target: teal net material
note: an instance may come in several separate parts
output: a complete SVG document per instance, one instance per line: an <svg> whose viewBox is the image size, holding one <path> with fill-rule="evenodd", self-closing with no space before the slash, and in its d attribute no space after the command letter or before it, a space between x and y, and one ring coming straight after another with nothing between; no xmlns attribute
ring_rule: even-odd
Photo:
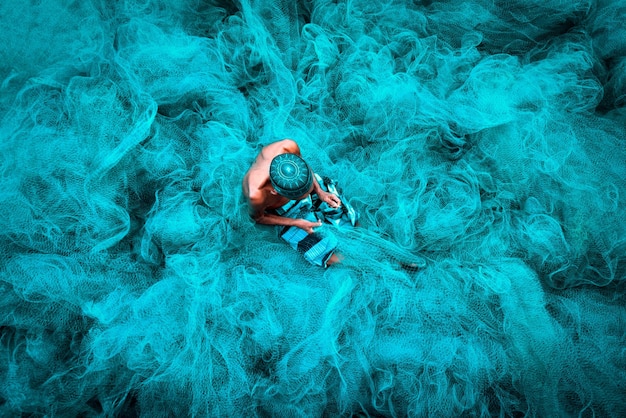
<svg viewBox="0 0 626 418"><path fill-rule="evenodd" d="M626 5L620 0L399 1L259 0L218 1L182 0L3 0L0 4L0 394L0 416L118 417L267 417L387 417L526 416L624 417L626 411ZM320 227L337 236L344 262L326 269L310 265L279 238L272 227L253 225L241 189L242 178L262 146L283 138L295 138L312 170L336 180L361 216L359 228Z"/></svg>

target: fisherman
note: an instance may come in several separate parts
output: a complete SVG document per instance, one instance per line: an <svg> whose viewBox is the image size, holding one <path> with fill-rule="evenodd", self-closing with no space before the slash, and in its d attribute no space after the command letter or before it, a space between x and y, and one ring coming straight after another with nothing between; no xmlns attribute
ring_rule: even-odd
<svg viewBox="0 0 626 418"><path fill-rule="evenodd" d="M340 194L334 181L316 174L302 158L298 144L294 140L286 139L264 146L243 179L243 191L249 205L250 215L256 223L279 226L280 236L295 249L302 253L307 261L315 265L327 267L340 261L342 257L336 251L338 243L336 237L331 234L322 234L313 230L324 223L357 226L358 214Z"/></svg>

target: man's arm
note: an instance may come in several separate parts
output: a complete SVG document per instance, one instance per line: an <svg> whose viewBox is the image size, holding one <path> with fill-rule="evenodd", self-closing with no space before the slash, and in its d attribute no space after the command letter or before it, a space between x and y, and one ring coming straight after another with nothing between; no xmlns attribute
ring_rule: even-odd
<svg viewBox="0 0 626 418"><path fill-rule="evenodd" d="M312 228L321 226L321 222L311 222L304 219L294 219L273 214L267 213L263 204L262 199L256 199L252 195L249 200L250 206L250 216L258 224L282 226L295 226L304 230L310 233L314 232Z"/></svg>
<svg viewBox="0 0 626 418"><path fill-rule="evenodd" d="M313 181L314 191L319 197L323 201L333 208L337 208L341 205L341 201L339 197L332 193L328 193L321 188L314 174L313 176Z"/></svg>

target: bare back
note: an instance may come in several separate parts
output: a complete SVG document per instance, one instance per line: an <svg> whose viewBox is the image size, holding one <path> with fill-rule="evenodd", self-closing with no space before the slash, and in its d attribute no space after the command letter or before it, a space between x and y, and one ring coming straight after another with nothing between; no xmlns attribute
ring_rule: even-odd
<svg viewBox="0 0 626 418"><path fill-rule="evenodd" d="M294 140L286 139L271 144L264 147L258 155L250 168L244 176L242 185L244 195L249 203L251 216L256 217L262 214L265 210L278 208L289 201L287 198L271 193L272 188L269 176L269 170L271 162L277 155L288 153L293 153L300 156L300 149Z"/></svg>

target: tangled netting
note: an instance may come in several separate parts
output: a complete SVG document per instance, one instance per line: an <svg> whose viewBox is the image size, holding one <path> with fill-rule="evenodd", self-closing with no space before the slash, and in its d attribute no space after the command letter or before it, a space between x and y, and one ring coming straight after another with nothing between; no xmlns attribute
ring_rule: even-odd
<svg viewBox="0 0 626 418"><path fill-rule="evenodd" d="M212 0L2 0L0 7L0 410L2 416L428 416L626 416L626 4L620 0L399 1L395 0ZM274 228L252 224L241 189L242 177L263 145L284 138L295 138L315 172L334 178L362 217L359 229L336 229L344 262L325 270L311 265L279 239Z"/></svg>

